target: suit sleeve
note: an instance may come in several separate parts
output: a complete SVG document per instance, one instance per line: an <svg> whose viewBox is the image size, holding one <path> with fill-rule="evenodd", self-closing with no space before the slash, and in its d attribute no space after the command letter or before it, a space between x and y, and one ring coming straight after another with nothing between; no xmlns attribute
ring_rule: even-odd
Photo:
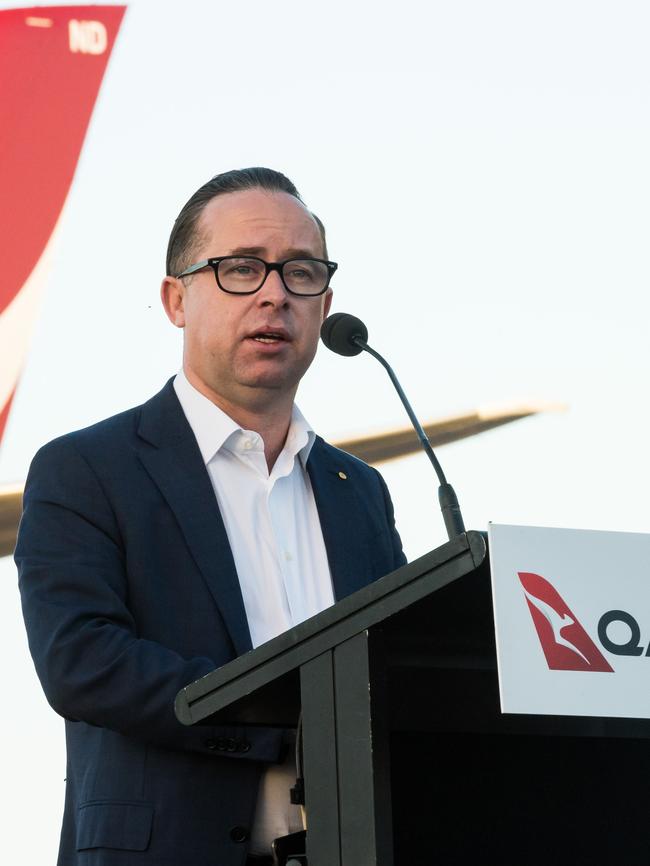
<svg viewBox="0 0 650 866"><path fill-rule="evenodd" d="M208 657L185 658L159 643L140 638L128 605L128 587L124 549L116 518L96 476L67 436L44 447L34 458L25 489L24 508L15 555L30 650L48 702L65 718L111 729L160 746L257 760L276 761L280 757L281 731L214 727L185 727L174 717L174 697L182 687L212 671L217 665ZM246 742L247 751L215 751L215 742L224 737Z"/></svg>
<svg viewBox="0 0 650 866"><path fill-rule="evenodd" d="M403 551L401 539L395 523L394 510L391 498L386 484L381 474L377 472L378 477L383 497L387 521L391 537L393 556L393 569L399 568L407 563L406 557Z"/></svg>

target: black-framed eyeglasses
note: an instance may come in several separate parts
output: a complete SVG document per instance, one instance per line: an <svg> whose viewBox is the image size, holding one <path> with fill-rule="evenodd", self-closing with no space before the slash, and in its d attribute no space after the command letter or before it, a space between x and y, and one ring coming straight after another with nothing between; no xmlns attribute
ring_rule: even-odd
<svg viewBox="0 0 650 866"><path fill-rule="evenodd" d="M270 271L277 271L287 291L295 296L316 296L326 292L331 278L338 266L335 262L313 258L297 258L271 263L254 256L220 256L206 259L191 265L175 277L179 278L189 276L209 266L213 269L219 288L227 293L244 295L256 293L263 285Z"/></svg>

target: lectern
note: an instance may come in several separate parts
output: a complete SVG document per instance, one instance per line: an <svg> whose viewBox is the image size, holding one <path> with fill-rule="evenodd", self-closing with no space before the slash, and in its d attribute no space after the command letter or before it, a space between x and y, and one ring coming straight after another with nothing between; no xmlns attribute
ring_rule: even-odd
<svg viewBox="0 0 650 866"><path fill-rule="evenodd" d="M492 605L485 536L472 530L335 604L329 609L184 688L176 698L176 714L183 724L259 724L294 728L302 710L308 866L424 866L462 864L629 864L650 862L650 793L650 725L644 720L504 715L500 712Z"/></svg>

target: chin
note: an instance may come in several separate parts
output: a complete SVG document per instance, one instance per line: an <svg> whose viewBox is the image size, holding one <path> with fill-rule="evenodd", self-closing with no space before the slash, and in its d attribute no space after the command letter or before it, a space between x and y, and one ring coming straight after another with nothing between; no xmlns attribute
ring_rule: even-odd
<svg viewBox="0 0 650 866"><path fill-rule="evenodd" d="M298 381L291 377L267 376L261 375L257 377L252 377L242 384L250 388L255 388L272 391L285 391L297 387Z"/></svg>
<svg viewBox="0 0 650 866"><path fill-rule="evenodd" d="M257 374L249 375L240 380L240 384L253 389L255 388L267 391L275 391L286 392L292 390L295 392L303 374L295 371L273 371L268 370L261 371Z"/></svg>

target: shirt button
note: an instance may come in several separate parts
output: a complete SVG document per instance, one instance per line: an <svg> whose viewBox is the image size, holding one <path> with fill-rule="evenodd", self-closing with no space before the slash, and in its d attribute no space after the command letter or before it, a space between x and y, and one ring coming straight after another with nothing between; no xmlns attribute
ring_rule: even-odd
<svg viewBox="0 0 650 866"><path fill-rule="evenodd" d="M241 826L234 826L230 831L230 837L233 842L240 843L245 842L249 836L249 832L248 828Z"/></svg>
<svg viewBox="0 0 650 866"><path fill-rule="evenodd" d="M287 550L285 550L285 559L288 561L292 561L293 559L293 557L291 553Z"/></svg>
<svg viewBox="0 0 650 866"><path fill-rule="evenodd" d="M246 439L243 444L243 446L245 450L249 450L253 447L253 443L250 439Z"/></svg>

